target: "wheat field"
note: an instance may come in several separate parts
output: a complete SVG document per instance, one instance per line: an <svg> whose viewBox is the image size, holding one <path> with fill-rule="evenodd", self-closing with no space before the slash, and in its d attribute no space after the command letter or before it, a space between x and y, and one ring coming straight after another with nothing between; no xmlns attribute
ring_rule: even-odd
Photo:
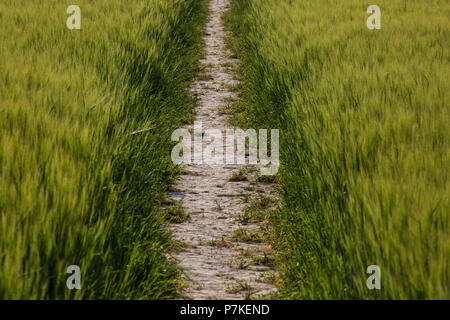
<svg viewBox="0 0 450 320"><path fill-rule="evenodd" d="M180 273L175 264L166 257L165 252L173 244L164 224L164 215L160 209L163 193L171 183L177 171L170 161L170 145L163 142L169 140L171 131L189 118L192 112L193 100L186 92L196 68L201 46L200 36L206 11L204 1L155 0L133 1L82 0L77 3L82 10L81 30L69 30L66 26L68 3L54 0L8 1L0 2L0 162L0 299L152 299L173 297L178 292ZM82 290L66 290L66 270L71 265L79 265L83 275Z"/></svg>
<svg viewBox="0 0 450 320"><path fill-rule="evenodd" d="M450 186L448 178L450 166L449 120L450 34L450 2L438 0L428 1L376 1L381 10L381 30L369 30L366 26L368 2L356 0L279 1L235 0L227 21L237 37L233 43L243 61L240 71L245 81L242 100L235 105L235 122L242 125L281 128L281 158L282 210L273 214L274 239L281 256L281 297L307 299L448 299L450 295L450 233L449 204ZM376 264L381 270L382 290L368 290L366 286L366 268Z"/></svg>
<svg viewBox="0 0 450 320"><path fill-rule="evenodd" d="M257 198L256 182L247 179L248 167L210 187L248 180L242 197L248 206L233 219L264 221L264 233L258 234L239 229L207 243L205 252L236 251L233 240L271 246L270 254L252 260L254 264L268 264L274 276L269 282L277 291L263 297L273 299L450 299L450 137L449 133L450 51L450 0L378 0L375 4L381 8L381 29L369 30L366 25L368 2L357 0L235 0L229 1L183 0L76 1L81 10L81 30L69 30L66 24L70 2L53 0L5 0L0 2L0 299L166 299L185 298L186 282L185 271L171 255L188 246L175 239L168 224L188 220L191 214L167 197L186 171L171 160L172 132L195 121L199 96L214 89L219 97L237 95L236 101L226 98L217 114L230 114L230 124L241 128L280 129L280 169L277 176L260 180L278 188L276 197ZM75 265L81 267L82 289L67 290L68 267ZM381 290L367 289L368 267L375 264L381 272ZM227 209L220 205L225 196L216 190L213 211L223 220ZM232 293L251 299L253 291L246 282L231 288ZM218 84L223 71L228 68L239 85ZM202 81L212 87L193 94L190 88ZM207 67L199 62L205 56L205 38L210 53ZM218 49L226 37L231 55L226 54ZM207 180L188 176L191 186ZM210 3L217 5L211 17ZM249 266L243 262L234 272ZM230 34L222 33L222 22ZM191 192L191 199L203 197Z"/></svg>

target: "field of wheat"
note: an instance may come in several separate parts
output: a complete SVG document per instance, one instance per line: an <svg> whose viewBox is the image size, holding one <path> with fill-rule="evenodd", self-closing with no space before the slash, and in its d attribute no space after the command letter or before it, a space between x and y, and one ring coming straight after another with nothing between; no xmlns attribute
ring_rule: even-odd
<svg viewBox="0 0 450 320"><path fill-rule="evenodd" d="M68 3L54 0L25 1L0 1L0 299L63 299L68 298L151 299L174 297L179 287L179 270L164 254L173 242L163 223L164 215L159 208L165 191L178 170L170 162L170 135L173 129L190 118L194 101L186 92L197 64L206 9L204 1L157 0L137 1L80 0L76 3L82 8L81 30L69 30L66 25ZM80 266L83 276L82 290L66 290L67 269L71 264Z"/></svg>
<svg viewBox="0 0 450 320"><path fill-rule="evenodd" d="M450 98L450 0L376 0L381 12L381 29L367 28L369 2L358 0L150 0L79 0L82 28L68 28L69 2L53 0L4 0L0 2L0 299L241 299L450 299L450 122L448 102ZM256 166L214 167L202 163L188 168L174 164L171 157L173 131L191 125L195 119L223 131L226 125L257 129L280 129L280 169L276 176L258 176ZM79 266L83 284L74 290L67 282L69 266ZM381 289L372 291L367 281L373 266L379 269Z"/></svg>
<svg viewBox="0 0 450 320"><path fill-rule="evenodd" d="M273 214L274 240L280 255L281 273L280 296L286 298L313 299L317 298L370 299L384 298L415 299L450 298L450 196L449 92L450 64L449 48L450 40L450 2L443 0L421 1L394 1L380 0L375 3L381 8L381 30L369 30L366 25L368 3L358 0L297 0L235 0L227 20L237 39L233 43L243 62L240 71L244 80L242 99L235 106L235 123L252 127L281 128L281 158L282 210ZM376 264L381 271L382 290L368 290L366 286L366 268Z"/></svg>

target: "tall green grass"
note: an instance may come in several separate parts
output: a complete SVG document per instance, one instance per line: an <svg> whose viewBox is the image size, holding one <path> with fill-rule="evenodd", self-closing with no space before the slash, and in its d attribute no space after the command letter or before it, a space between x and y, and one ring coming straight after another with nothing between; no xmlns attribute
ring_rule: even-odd
<svg viewBox="0 0 450 320"><path fill-rule="evenodd" d="M194 102L186 90L197 67L201 45L202 26L207 13L204 0L150 0L140 1L78 0L82 17L81 30L68 30L66 26L66 8L73 2L50 0L6 0L0 2L0 299L150 299L175 297L179 284L179 272L175 263L165 256L172 243L159 207L166 189L177 173L170 160L170 133L190 117ZM66 287L68 265L80 265L82 273L82 289L70 291Z"/></svg>
<svg viewBox="0 0 450 320"><path fill-rule="evenodd" d="M236 121L248 125L281 129L281 180L283 187L283 209L273 217L277 245L281 253L281 296L286 298L323 299L335 298L368 299L386 298L411 299L450 299L450 238L449 199L450 145L449 140L450 46L450 2L443 0L417 1L376 1L382 12L382 30L369 31L366 26L366 8L373 3L357 0L340 1L334 0L235 0L228 21L238 39L235 43L243 63L241 69L244 80L242 102L236 105ZM366 286L366 267L374 264L381 268L381 290L370 291Z"/></svg>

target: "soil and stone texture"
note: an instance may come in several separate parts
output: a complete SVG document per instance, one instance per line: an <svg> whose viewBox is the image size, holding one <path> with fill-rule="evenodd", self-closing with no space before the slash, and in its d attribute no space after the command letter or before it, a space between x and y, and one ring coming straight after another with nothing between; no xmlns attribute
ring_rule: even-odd
<svg viewBox="0 0 450 320"><path fill-rule="evenodd" d="M203 163L186 165L180 181L171 194L172 199L180 202L184 211L189 217L185 222L171 225L171 230L176 240L183 244L183 250L174 254L186 276L187 287L185 295L189 299L241 299L262 297L275 291L275 287L267 279L273 272L267 264L254 262L262 259L272 250L269 245L258 239L258 235L261 231L260 225L255 223L243 223L239 217L246 206L245 199L249 195L262 197L270 192L270 187L250 178L239 179L238 173L243 171L248 173L248 178L259 172L259 166L237 165L233 164L209 165ZM222 17L230 5L230 0L212 0L209 4L209 20L206 27L204 39L205 43L205 56L201 61L204 71L199 77L192 89L199 99L195 121L202 122L203 131L209 128L221 129L225 137L225 130L231 127L226 125L229 117L223 109L229 102L238 98L232 87L239 83L232 72L240 61L232 58L225 44L227 33L224 29ZM201 154L194 154L194 158L201 157Z"/></svg>

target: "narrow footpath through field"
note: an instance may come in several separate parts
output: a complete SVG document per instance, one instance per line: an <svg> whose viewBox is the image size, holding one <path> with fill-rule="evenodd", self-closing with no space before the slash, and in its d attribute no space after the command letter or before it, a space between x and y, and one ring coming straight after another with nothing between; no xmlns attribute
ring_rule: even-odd
<svg viewBox="0 0 450 320"><path fill-rule="evenodd" d="M243 179L243 181L230 181L230 177L246 166L240 165L193 165L186 166L180 182L170 194L174 200L180 201L185 212L191 216L188 220L180 224L171 224L171 230L175 239L183 243L183 250L174 254L187 276L187 284L186 297L190 299L239 299L260 297L275 291L274 287L266 278L273 272L263 263L255 263L271 249L268 245L252 238L259 232L259 226L255 224L242 224L238 218L245 206L243 199L249 192L253 195L263 195L271 189L266 185L257 184L253 179ZM199 100L196 112L196 121L202 121L203 129L214 128L224 131L227 127L227 115L220 110L231 99L237 99L237 95L230 88L238 83L231 72L239 61L232 58L224 43L227 33L224 29L222 17L230 5L230 0L211 0L209 4L209 17L204 36L205 44L205 55L201 62L205 73L200 75L192 89L194 94L198 95ZM248 239L238 236L244 234L249 235ZM192 129L192 125L187 128Z"/></svg>

